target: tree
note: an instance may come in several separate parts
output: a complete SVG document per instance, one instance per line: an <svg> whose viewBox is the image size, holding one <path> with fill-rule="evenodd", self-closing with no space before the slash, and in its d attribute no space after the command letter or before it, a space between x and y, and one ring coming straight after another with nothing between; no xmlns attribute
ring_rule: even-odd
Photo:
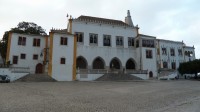
<svg viewBox="0 0 200 112"><path fill-rule="evenodd" d="M18 27L13 28L12 27L10 31L6 31L3 36L2 40L0 42L0 52L3 59L4 60L5 60L7 51L7 46L8 42L9 32L19 33L30 34L46 35L47 35L44 29L40 26L39 26L36 24L32 22L21 22L16 26Z"/></svg>
<svg viewBox="0 0 200 112"><path fill-rule="evenodd" d="M197 77L197 73L199 73L200 71L200 59L197 59L192 61L181 63L178 69L179 73L184 74L195 74L196 79Z"/></svg>

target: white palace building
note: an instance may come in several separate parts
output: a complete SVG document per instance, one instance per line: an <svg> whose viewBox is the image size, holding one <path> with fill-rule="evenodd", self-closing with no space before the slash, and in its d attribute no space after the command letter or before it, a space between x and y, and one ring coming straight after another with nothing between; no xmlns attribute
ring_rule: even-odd
<svg viewBox="0 0 200 112"><path fill-rule="evenodd" d="M72 80L88 81L95 80L105 74L113 73L124 74L130 74L139 77L143 79L156 78L161 70L169 71L173 70L176 71L180 63L189 61L195 59L195 55L194 46L190 47L185 45L183 42L168 40L158 39L154 36L145 35L139 33L139 27L133 24L129 10L124 21L87 16L81 16L75 19L69 18L67 29L60 30L52 29L47 36L25 34L21 34L10 32L9 37L6 61L10 63L12 67L28 67L30 74L45 73L58 81L74 81Z"/></svg>

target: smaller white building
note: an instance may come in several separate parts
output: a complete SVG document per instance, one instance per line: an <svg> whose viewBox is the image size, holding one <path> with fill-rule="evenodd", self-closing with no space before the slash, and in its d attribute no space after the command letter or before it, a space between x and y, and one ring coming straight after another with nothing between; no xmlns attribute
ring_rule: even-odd
<svg viewBox="0 0 200 112"><path fill-rule="evenodd" d="M75 80L76 74L74 74L76 69L74 68L76 67L74 63L76 55L76 42L74 37L75 36L66 32L68 31L64 30L51 30L50 35L50 39L49 54L50 52L49 59L49 74L50 76L58 81L70 81Z"/></svg>
<svg viewBox="0 0 200 112"><path fill-rule="evenodd" d="M195 51L194 47L190 47L186 46L185 45L183 42L167 40L159 39L156 40L157 52L157 62L158 68L170 69L174 69L174 70L178 69L178 68L180 64L181 63L194 60L195 58L194 49Z"/></svg>
<svg viewBox="0 0 200 112"><path fill-rule="evenodd" d="M8 43L7 52L6 62L9 62L10 63L12 67L25 67L30 69L30 74L39 73L47 72L47 68L48 69L46 65L47 55L46 56L47 50L46 52L48 45L48 36L35 35L27 34L22 34L14 33L10 32L9 35Z"/></svg>

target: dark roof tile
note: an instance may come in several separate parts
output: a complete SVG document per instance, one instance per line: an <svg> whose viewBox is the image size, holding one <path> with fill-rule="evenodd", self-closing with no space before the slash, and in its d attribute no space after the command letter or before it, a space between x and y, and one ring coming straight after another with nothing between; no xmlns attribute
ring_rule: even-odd
<svg viewBox="0 0 200 112"><path fill-rule="evenodd" d="M118 20L109 19L96 17L87 16L83 16L83 15L79 17L75 20L87 21L90 22L100 23L109 24L118 25L125 26L129 26L130 28L130 26L122 21Z"/></svg>

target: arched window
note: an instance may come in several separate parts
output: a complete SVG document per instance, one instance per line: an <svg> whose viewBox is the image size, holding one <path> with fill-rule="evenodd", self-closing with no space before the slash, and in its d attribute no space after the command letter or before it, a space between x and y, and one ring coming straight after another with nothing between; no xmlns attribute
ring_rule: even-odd
<svg viewBox="0 0 200 112"><path fill-rule="evenodd" d="M93 61L93 69L104 69L104 64L105 66L103 59L99 57L97 58Z"/></svg>
<svg viewBox="0 0 200 112"><path fill-rule="evenodd" d="M129 59L126 63L126 69L135 69L135 64L133 60L131 59Z"/></svg>
<svg viewBox="0 0 200 112"><path fill-rule="evenodd" d="M87 62L85 58L83 57L78 57L77 59L76 66L77 68L82 69L87 69Z"/></svg>

